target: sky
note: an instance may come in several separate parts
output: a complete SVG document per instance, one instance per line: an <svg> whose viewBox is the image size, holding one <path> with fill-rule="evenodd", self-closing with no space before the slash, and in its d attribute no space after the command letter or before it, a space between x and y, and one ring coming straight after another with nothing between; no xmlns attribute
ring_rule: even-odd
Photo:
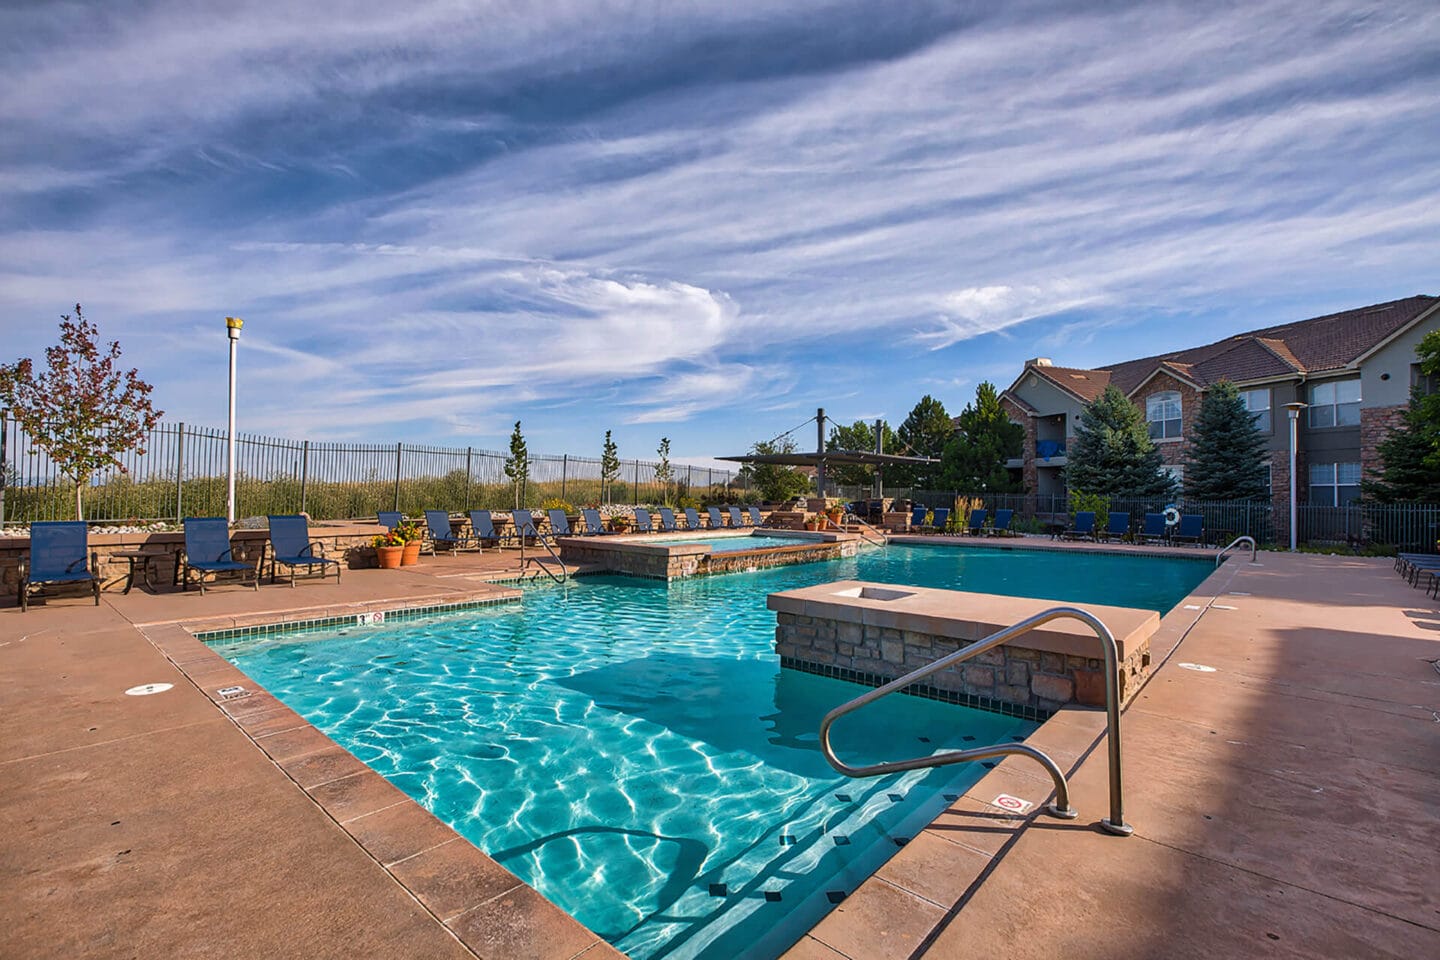
<svg viewBox="0 0 1440 960"><path fill-rule="evenodd" d="M1421 293L1440 294L1440 6L1429 0L1198 3L724 2L330 2L9 2L0 14L0 363L41 354L76 301L152 384L168 419L223 427L226 409L226 315L245 318L239 357L239 431L272 436L502 448L518 419L533 451L597 456L607 428L626 457L650 457L664 435L680 462L742 452L825 409L836 420L901 419L928 392L958 414L983 379L1008 386L1029 356L1089 367L1211 341L1232 333Z"/></svg>

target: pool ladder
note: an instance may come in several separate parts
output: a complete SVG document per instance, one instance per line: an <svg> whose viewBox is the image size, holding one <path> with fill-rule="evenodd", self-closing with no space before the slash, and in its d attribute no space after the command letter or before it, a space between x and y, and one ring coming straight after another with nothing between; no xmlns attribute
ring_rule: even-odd
<svg viewBox="0 0 1440 960"><path fill-rule="evenodd" d="M1257 544L1253 537L1247 535L1243 535L1238 537L1225 547L1217 552L1215 559L1215 564L1217 568L1227 553L1238 546L1248 544L1250 551L1250 563L1255 563L1257 554Z"/></svg>
<svg viewBox="0 0 1440 960"><path fill-rule="evenodd" d="M566 581L569 577L568 567L550 543L547 537L537 531L533 539L540 544L560 567L559 575L552 571L544 558L538 557L526 558L524 554L524 537L521 538L521 571L529 564L533 564L558 584Z"/></svg>
<svg viewBox="0 0 1440 960"><path fill-rule="evenodd" d="M1114 636L1105 624L1087 611L1072 607L1055 607L1015 623L912 672L872 690L830 711L823 719L818 733L822 752L831 766L848 777L869 777L1009 755L1026 756L1040 764L1053 779L1056 799L1046 807L1054 817L1076 819L1077 813L1070 804L1067 780L1057 764L1043 751L1022 743L1001 744L856 767L845 764L835 753L830 738L832 725L841 717L927 677L1007 643L1047 623L1060 619L1077 620L1091 628L1100 640L1104 656L1106 676L1106 700L1110 806L1109 817L1100 821L1101 828L1114 835L1129 836L1134 829L1124 821L1118 679L1118 647Z"/></svg>

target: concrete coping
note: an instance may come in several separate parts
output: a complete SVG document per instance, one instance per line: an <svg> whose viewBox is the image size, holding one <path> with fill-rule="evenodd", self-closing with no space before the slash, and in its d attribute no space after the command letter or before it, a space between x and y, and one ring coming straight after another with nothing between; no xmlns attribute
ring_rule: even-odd
<svg viewBox="0 0 1440 960"><path fill-rule="evenodd" d="M835 532L818 532L752 528L748 530L682 531L636 535L577 536L557 538L556 544L653 556L675 556L704 555L712 553L710 541L743 539L755 535L795 540L798 547L856 539L853 535ZM796 547L767 545L754 550L790 550ZM695 543L673 543L677 537L695 537ZM737 553L748 553L752 551L733 551Z"/></svg>
<svg viewBox="0 0 1440 960"><path fill-rule="evenodd" d="M1067 604L1057 601L857 581L840 581L768 595L767 609L793 615L922 633L949 638L968 644L1022 620L1058 606L1077 606L1100 619L1116 638L1120 662L1144 646L1160 624L1160 614L1149 610L1089 604ZM1053 653L1090 658L1103 657L1100 641L1085 624L1069 619L1054 621L1036 629L1014 642L1019 646Z"/></svg>

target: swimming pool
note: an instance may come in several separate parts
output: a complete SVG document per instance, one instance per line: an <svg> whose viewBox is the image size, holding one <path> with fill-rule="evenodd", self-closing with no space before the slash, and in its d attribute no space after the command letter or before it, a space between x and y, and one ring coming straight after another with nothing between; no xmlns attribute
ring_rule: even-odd
<svg viewBox="0 0 1440 960"><path fill-rule="evenodd" d="M634 957L772 958L795 940L981 775L984 767L971 765L857 781L838 776L819 755L815 731L824 712L861 691L853 684L779 669L773 650L774 617L764 606L770 591L851 578L1167 609L1214 569L1202 562L1067 553L897 546L847 559L665 584L621 577L585 578L566 586L527 589L523 602L373 628L273 636L216 648L270 691L580 921ZM909 697L895 696L837 724L836 743L847 760L865 762L1023 738L1034 726L1015 718Z"/></svg>
<svg viewBox="0 0 1440 960"><path fill-rule="evenodd" d="M813 538L791 537L780 537L758 534L751 535L708 538L703 535L697 534L693 536L644 541L648 545L682 545L703 544L710 547L713 552L726 552L788 546L812 546L823 541Z"/></svg>

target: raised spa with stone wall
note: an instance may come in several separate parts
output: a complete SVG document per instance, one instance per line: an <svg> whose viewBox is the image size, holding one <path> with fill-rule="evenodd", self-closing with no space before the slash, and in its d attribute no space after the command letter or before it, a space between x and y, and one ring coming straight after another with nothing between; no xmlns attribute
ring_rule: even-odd
<svg viewBox="0 0 1440 960"><path fill-rule="evenodd" d="M660 537L571 537L558 539L560 555L567 564L599 567L612 572L647 578L669 580L853 557L865 542L859 537L842 533L799 532L767 529L760 533L768 539L781 538L793 542L782 545L769 544L752 549L717 550L707 541L724 538L733 548L735 539L745 539L750 534L712 535L697 533L695 543L676 543L674 533Z"/></svg>

